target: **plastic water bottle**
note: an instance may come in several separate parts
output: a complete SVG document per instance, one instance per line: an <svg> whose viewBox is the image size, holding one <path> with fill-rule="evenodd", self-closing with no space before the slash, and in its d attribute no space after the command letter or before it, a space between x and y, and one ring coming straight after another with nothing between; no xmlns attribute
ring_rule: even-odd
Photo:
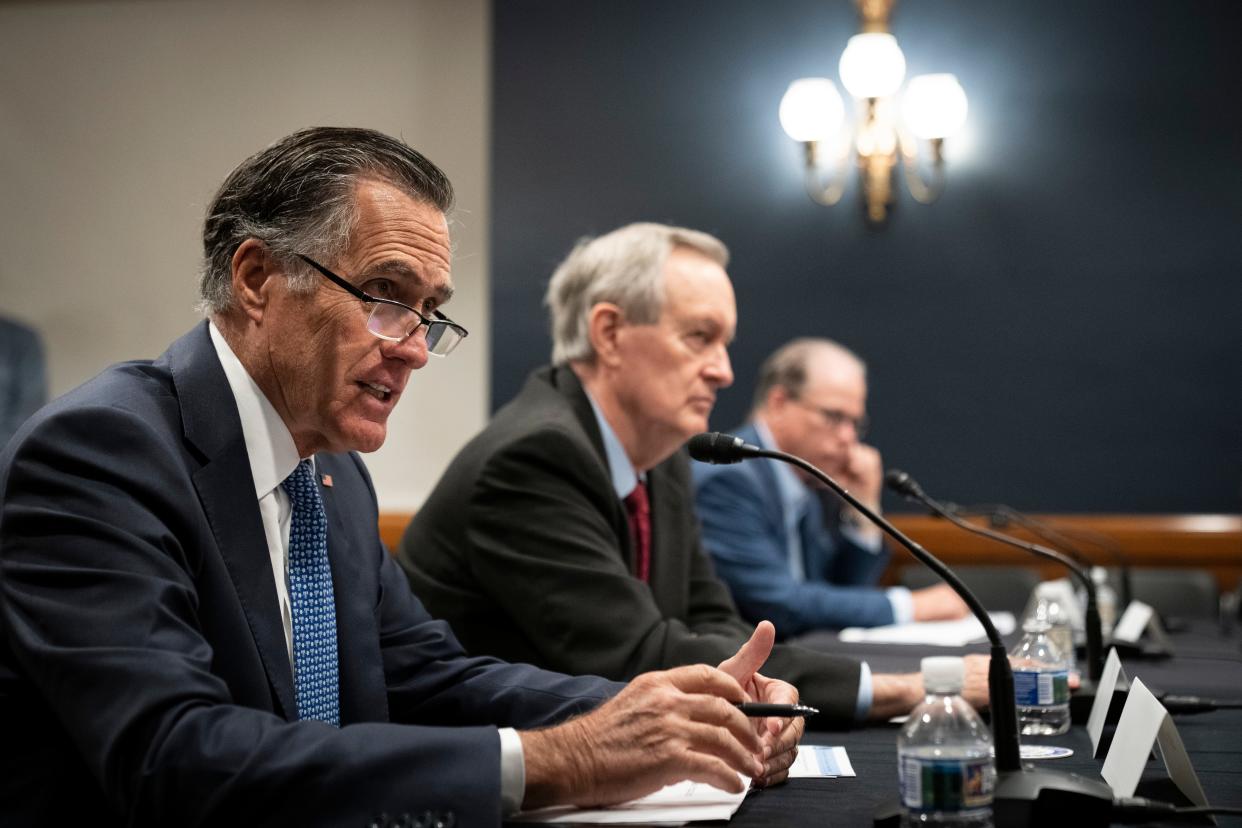
<svg viewBox="0 0 1242 828"><path fill-rule="evenodd" d="M1037 589L1033 594L1024 617L1024 623L1034 621L1044 622L1050 625L1048 636L1065 658L1069 670L1074 673L1077 669L1073 627L1070 614L1062 604L1059 595L1044 595Z"/></svg>
<svg viewBox="0 0 1242 828"><path fill-rule="evenodd" d="M926 697L912 712L897 737L900 793L907 826L975 826L991 826L995 768L990 752L990 734L976 712L960 695L964 680L964 663L960 657L927 657L921 661Z"/></svg>
<svg viewBox="0 0 1242 828"><path fill-rule="evenodd" d="M1105 639L1109 638L1117 619L1117 594L1109 583L1107 570L1103 567L1096 566L1091 569L1091 575L1096 587L1097 607L1101 620L1102 635Z"/></svg>
<svg viewBox="0 0 1242 828"><path fill-rule="evenodd" d="M1031 620L1023 624L1024 637L1009 655L1014 675L1015 698L1022 735L1058 735L1067 732L1070 726L1068 665L1061 652L1049 637L1050 625L1045 621Z"/></svg>

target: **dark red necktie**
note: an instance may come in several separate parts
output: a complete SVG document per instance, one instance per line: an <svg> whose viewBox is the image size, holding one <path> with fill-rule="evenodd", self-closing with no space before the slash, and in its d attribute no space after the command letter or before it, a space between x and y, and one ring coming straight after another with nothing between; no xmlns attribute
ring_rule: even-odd
<svg viewBox="0 0 1242 828"><path fill-rule="evenodd" d="M636 576L643 582L649 582L651 549L651 529L649 500L645 482L640 480L634 490L624 498L632 538L634 543Z"/></svg>

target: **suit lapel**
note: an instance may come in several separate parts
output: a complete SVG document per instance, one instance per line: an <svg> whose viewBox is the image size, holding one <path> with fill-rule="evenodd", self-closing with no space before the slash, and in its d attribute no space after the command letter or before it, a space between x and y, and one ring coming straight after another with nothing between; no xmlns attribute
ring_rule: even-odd
<svg viewBox="0 0 1242 828"><path fill-rule="evenodd" d="M803 564L803 571L807 580L825 580L833 551L833 545L825 530L825 524L820 506L822 501L821 490L808 489L810 496L806 514L796 525ZM782 529L782 536L788 549L789 538L785 537L786 528L785 510L776 471L776 460L767 459L755 462L750 466L760 481L759 491L763 500L763 508ZM735 433L748 443L763 444L758 431L751 422Z"/></svg>
<svg viewBox="0 0 1242 828"><path fill-rule="evenodd" d="M614 504L610 517L617 535L623 542L619 544L625 566L630 573L634 573L636 556L635 539L631 537L628 514L622 501L616 497L610 474L606 450L592 405L576 374L567 366L552 366L536 372L535 377L553 387L567 402L591 444L599 461L599 469L602 476L601 487L611 495L607 500ZM652 577L654 578L655 555L658 551L656 517L653 504L652 519ZM649 490L649 497L654 498L654 493Z"/></svg>
<svg viewBox="0 0 1242 828"><path fill-rule="evenodd" d="M233 406L220 406L220 399L231 399L231 392L209 336L205 322L171 346L167 356L181 406L185 437L204 455L204 463L193 475L194 483L222 559L230 575L278 705L286 720L297 717L292 677L270 561L239 418Z"/></svg>

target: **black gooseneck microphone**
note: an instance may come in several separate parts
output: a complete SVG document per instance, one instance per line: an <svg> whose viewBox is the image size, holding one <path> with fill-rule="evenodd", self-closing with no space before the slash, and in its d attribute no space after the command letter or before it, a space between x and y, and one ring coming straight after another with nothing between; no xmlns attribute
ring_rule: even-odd
<svg viewBox="0 0 1242 828"><path fill-rule="evenodd" d="M1096 586L1088 570L1067 555L1040 545L1022 541L1005 534L969 523L925 493L919 484L906 472L892 468L884 475L885 486L907 499L921 503L931 511L964 530L1057 562L1065 567L1083 584L1087 597L1084 623L1086 634L1086 659L1091 687L1081 686L1076 694L1081 698L1094 695L1094 683L1099 680L1103 669L1103 650L1102 627L1097 603Z"/></svg>
<svg viewBox="0 0 1242 828"><path fill-rule="evenodd" d="M1043 557L1051 557L1072 570L1076 567L1068 558L1052 550L974 525L962 520L964 510L935 500L926 494L915 480L907 472L891 469L885 474L885 484L892 490L908 499L915 500L925 505L934 513L959 527L999 542L1009 544ZM1088 719L1095 695L1095 685L1102 670L1103 650L1098 607L1094 614L1094 625L1090 605L1091 590L1087 590L1089 604L1085 619L1087 634L1087 662L1091 665L1090 682L1084 681L1071 697L1071 712L1074 723L1083 723ZM1191 715L1225 709L1242 709L1242 700L1221 700L1181 694L1155 693L1171 715ZM1115 690L1115 698L1124 697L1126 689L1119 687ZM1082 580L1087 571L1079 565L1076 575ZM1091 658L1093 638L1096 643L1096 659ZM1008 507L994 506L998 513ZM1093 627L1098 632L1093 636L1091 631ZM1026 525L1023 521L1014 520L1021 525Z"/></svg>
<svg viewBox="0 0 1242 828"><path fill-rule="evenodd" d="M1012 669L1004 642L979 600L947 566L862 503L832 478L808 462L796 456L751 445L732 435L716 432L696 435L686 445L694 460L716 464L731 464L750 458L769 458L794 465L822 482L897 541L951 586L969 607L984 629L990 644L989 695L997 777L993 801L993 820L998 827L1040 825L1052 820L1063 820L1082 825L1107 825L1113 802L1113 793L1105 783L1069 773L1022 765Z"/></svg>
<svg viewBox="0 0 1242 828"><path fill-rule="evenodd" d="M1077 538L1108 554L1118 568L1120 590L1118 611L1122 610L1130 604L1133 594L1130 560L1117 542L1102 533L1077 529L1056 528L1047 522L1028 515L1005 504L986 504L978 506L964 507L941 503L945 508L961 517L977 514L988 518L993 528L1004 529L1011 523L1022 527L1051 545L1069 554L1081 565L1090 566L1093 562L1071 538Z"/></svg>

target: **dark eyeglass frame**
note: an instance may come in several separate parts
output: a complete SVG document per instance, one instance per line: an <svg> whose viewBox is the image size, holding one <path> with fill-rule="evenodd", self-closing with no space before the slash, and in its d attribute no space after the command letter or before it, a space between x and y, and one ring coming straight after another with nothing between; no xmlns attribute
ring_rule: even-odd
<svg viewBox="0 0 1242 828"><path fill-rule="evenodd" d="M820 415L828 425L834 428L839 428L847 423L852 425L857 439L861 440L866 436L870 424L868 418L865 414L857 418L852 417L840 410L819 406L797 397L791 397L792 401Z"/></svg>
<svg viewBox="0 0 1242 828"><path fill-rule="evenodd" d="M468 333L464 327L454 322L438 310L432 312L435 319L429 319L416 309L398 301L372 296L307 256L299 253L296 256L314 269L331 282L366 304L375 305L381 304L395 306L413 314L420 321L402 337L398 338L378 333L368 326L368 331L378 338L390 341L403 341L417 333L420 327L427 326L427 341L434 341L433 332L435 328L445 328L456 333L459 337L446 352L437 353L429 348L429 354L440 357L447 356Z"/></svg>

